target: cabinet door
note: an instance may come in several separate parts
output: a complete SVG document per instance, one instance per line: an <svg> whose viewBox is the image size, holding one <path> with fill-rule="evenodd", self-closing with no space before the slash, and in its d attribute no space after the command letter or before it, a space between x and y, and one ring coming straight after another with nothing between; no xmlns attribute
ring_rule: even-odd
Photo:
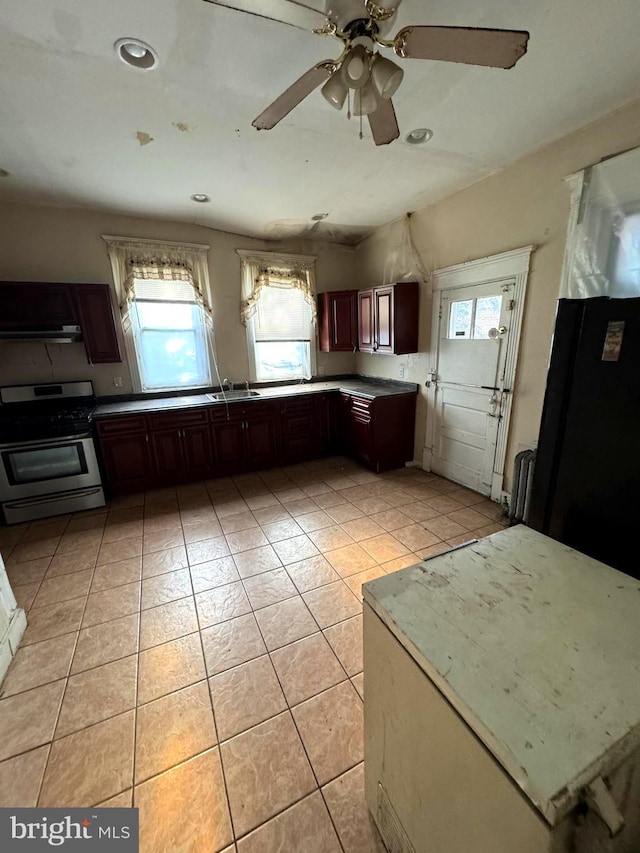
<svg viewBox="0 0 640 853"><path fill-rule="evenodd" d="M358 341L360 351L367 352L374 352L374 309L373 290L367 290L358 292Z"/></svg>
<svg viewBox="0 0 640 853"><path fill-rule="evenodd" d="M342 416L342 402L339 392L330 394L322 394L317 400L317 419L321 426L320 447L320 452L329 455L341 452L345 443L343 438L344 428L344 420Z"/></svg>
<svg viewBox="0 0 640 853"><path fill-rule="evenodd" d="M151 432L151 443L153 450L157 476L161 482L175 482L182 477L184 469L181 435L180 431L176 429L156 431Z"/></svg>
<svg viewBox="0 0 640 853"><path fill-rule="evenodd" d="M320 294L318 298L319 308L319 346L321 351L345 351L352 352L357 349L357 291L337 291Z"/></svg>
<svg viewBox="0 0 640 853"><path fill-rule="evenodd" d="M374 289L374 351L380 353L394 353L394 287L383 287Z"/></svg>
<svg viewBox="0 0 640 853"><path fill-rule="evenodd" d="M281 435L283 455L285 461L291 462L309 458L319 451L320 443L320 429L321 425L316 415L316 410L311 395L291 400L285 400L281 409Z"/></svg>
<svg viewBox="0 0 640 853"><path fill-rule="evenodd" d="M110 289L108 285L97 284L78 285L73 288L78 308L79 322L88 359L90 363L114 363L122 361L119 347L114 318Z"/></svg>
<svg viewBox="0 0 640 853"><path fill-rule="evenodd" d="M222 420L214 424L212 428L216 473L236 472L242 470L245 460L244 421L234 418L230 420Z"/></svg>
<svg viewBox="0 0 640 853"><path fill-rule="evenodd" d="M277 461L278 451L276 420L273 415L267 415L253 416L249 413L244 421L245 427L246 455L250 468L271 467Z"/></svg>
<svg viewBox="0 0 640 853"><path fill-rule="evenodd" d="M207 425L200 426L188 426L182 429L183 454L186 476L190 479L209 476L212 465L212 454L210 433Z"/></svg>
<svg viewBox="0 0 640 853"><path fill-rule="evenodd" d="M113 493L133 492L147 488L151 485L155 473L148 434L140 433L131 435L124 434L107 438L100 438L100 448L107 480L107 485Z"/></svg>

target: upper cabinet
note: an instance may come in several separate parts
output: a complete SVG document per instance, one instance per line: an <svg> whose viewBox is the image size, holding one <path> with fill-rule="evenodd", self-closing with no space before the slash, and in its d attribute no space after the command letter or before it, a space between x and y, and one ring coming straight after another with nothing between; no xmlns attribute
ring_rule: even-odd
<svg viewBox="0 0 640 853"><path fill-rule="evenodd" d="M413 353L418 351L419 301L419 286L417 282L401 282L358 292L359 322L359 348L361 352L397 354Z"/></svg>
<svg viewBox="0 0 640 853"><path fill-rule="evenodd" d="M331 352L335 351L352 352L357 349L358 343L357 316L358 318L357 291L353 290L322 293L318 295L318 314L319 348L321 352Z"/></svg>
<svg viewBox="0 0 640 853"><path fill-rule="evenodd" d="M109 284L76 284L33 282L0 282L0 328L7 330L35 329L67 325L80 325L88 361L95 364L121 362L121 358Z"/></svg>
<svg viewBox="0 0 640 853"><path fill-rule="evenodd" d="M71 286L77 306L78 322L81 328L88 359L92 364L105 363L114 363L122 361L114 319L113 307L111 297L111 290L108 284L86 284Z"/></svg>

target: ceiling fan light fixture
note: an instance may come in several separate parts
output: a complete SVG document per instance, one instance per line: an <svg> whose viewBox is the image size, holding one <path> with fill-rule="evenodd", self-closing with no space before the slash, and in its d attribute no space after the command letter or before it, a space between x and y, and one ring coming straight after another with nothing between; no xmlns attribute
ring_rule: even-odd
<svg viewBox="0 0 640 853"><path fill-rule="evenodd" d="M377 54L375 57L371 66L371 75L373 83L379 96L385 100L389 99L394 95L401 83L404 76L404 70L399 66L387 58Z"/></svg>
<svg viewBox="0 0 640 853"><path fill-rule="evenodd" d="M370 56L366 49L363 45L355 45L348 53L342 64L340 71L342 80L346 87L354 89L361 89L369 82L370 76Z"/></svg>
<svg viewBox="0 0 640 853"><path fill-rule="evenodd" d="M378 98L374 87L370 80L363 88L356 91L353 98L353 116L366 116L376 111L378 107Z"/></svg>
<svg viewBox="0 0 640 853"><path fill-rule="evenodd" d="M341 110L346 99L348 91L347 87L343 81L341 76L340 71L336 71L332 75L322 87L321 92L326 101L337 110Z"/></svg>
<svg viewBox="0 0 640 853"><path fill-rule="evenodd" d="M127 37L119 39L115 42L114 49L121 60L126 64L139 70L147 71L152 69L158 65L158 55L154 48L142 41L135 38Z"/></svg>

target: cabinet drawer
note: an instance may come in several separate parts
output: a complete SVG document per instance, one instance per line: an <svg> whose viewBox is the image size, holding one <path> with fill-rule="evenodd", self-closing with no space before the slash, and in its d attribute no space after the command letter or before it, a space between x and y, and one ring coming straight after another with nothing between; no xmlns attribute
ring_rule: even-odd
<svg viewBox="0 0 640 853"><path fill-rule="evenodd" d="M313 408L313 398L309 395L304 395L306 396L292 398L283 400L281 404L281 410L283 414L288 413L311 413Z"/></svg>
<svg viewBox="0 0 640 853"><path fill-rule="evenodd" d="M360 397L352 396L351 403L352 412L365 414L370 416L372 411L374 401L372 400Z"/></svg>
<svg viewBox="0 0 640 853"><path fill-rule="evenodd" d="M210 413L209 417L211 422L216 423L233 419L246 419L259 418L272 415L275 410L275 405L271 402L252 402L247 403L241 403L219 404L208 409Z"/></svg>
<svg viewBox="0 0 640 853"><path fill-rule="evenodd" d="M145 416L141 415L132 415L130 416L116 417L97 420L96 425L98 435L103 436L119 435L131 433L147 432L147 424Z"/></svg>
<svg viewBox="0 0 640 853"><path fill-rule="evenodd" d="M148 420L151 430L162 429L180 428L195 425L206 424L208 421L208 413L206 408L195 408L191 409L183 409L149 415Z"/></svg>

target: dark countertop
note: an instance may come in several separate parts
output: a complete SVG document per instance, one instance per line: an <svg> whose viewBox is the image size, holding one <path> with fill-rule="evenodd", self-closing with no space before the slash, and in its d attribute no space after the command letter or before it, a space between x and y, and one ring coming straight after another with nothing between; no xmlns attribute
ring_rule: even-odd
<svg viewBox="0 0 640 853"><path fill-rule="evenodd" d="M332 391L341 391L355 394L372 399L410 393L417 393L418 387L415 383L410 383L354 377L353 378L268 387L252 388L259 391L259 396L244 399L239 402L245 403ZM102 403L94 410L93 419L126 414L158 412L202 406L224 405L223 401L212 400L205 392L199 394L157 398L139 399L109 403Z"/></svg>

